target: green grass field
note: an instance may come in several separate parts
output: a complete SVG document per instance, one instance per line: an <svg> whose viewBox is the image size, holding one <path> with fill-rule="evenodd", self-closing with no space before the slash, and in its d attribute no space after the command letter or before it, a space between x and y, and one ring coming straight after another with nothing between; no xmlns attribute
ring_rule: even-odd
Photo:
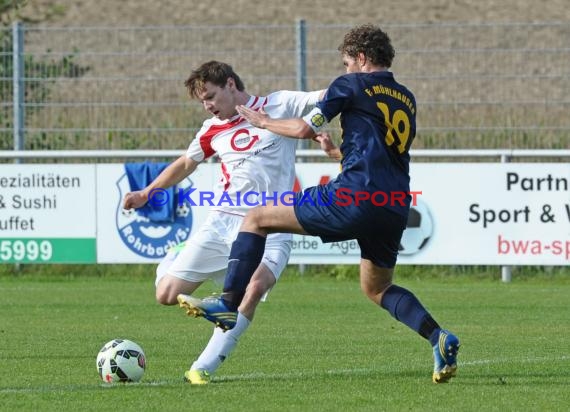
<svg viewBox="0 0 570 412"><path fill-rule="evenodd" d="M208 339L212 328L206 321L187 318L181 308L160 306L154 302L152 270L147 277L66 277L0 276L0 410L68 411L213 411L304 411L407 410L548 411L568 410L570 403L570 277L516 279L508 285L495 279L466 276L429 277L423 280L410 276L399 283L412 289L440 322L457 333L462 340L458 377L444 385L431 384L432 359L429 344L361 296L357 280L316 277L286 276L261 306L254 323L209 386L196 387L183 383L181 376ZM144 348L149 365L141 383L107 387L100 382L95 365L96 353L105 342L120 337L132 339ZM214 285L204 285L202 294L215 290Z"/></svg>

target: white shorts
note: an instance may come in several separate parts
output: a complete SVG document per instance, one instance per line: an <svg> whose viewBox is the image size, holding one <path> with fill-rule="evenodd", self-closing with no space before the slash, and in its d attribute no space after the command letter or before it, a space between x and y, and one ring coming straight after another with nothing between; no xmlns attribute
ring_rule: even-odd
<svg viewBox="0 0 570 412"><path fill-rule="evenodd" d="M190 282L202 282L206 280L212 280L223 286L230 250L233 242L237 236L243 220L243 216L216 211L210 211L206 220L197 231L185 242L182 248L177 247L171 248L157 268L156 286L164 275L168 274ZM268 236L262 261L270 270L277 280L287 264L291 252L292 242L292 235L287 233L275 233Z"/></svg>

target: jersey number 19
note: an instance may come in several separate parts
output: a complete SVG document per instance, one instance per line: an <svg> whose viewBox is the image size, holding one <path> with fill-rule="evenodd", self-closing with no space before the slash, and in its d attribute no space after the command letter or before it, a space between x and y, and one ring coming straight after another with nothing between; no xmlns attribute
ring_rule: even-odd
<svg viewBox="0 0 570 412"><path fill-rule="evenodd" d="M408 150L408 142L410 134L410 121L407 113L399 109L394 112L392 116L390 114L389 108L387 104L381 102L377 102L377 106L384 115L385 123L387 130L385 138L386 144L391 147L397 143L397 151L401 154Z"/></svg>

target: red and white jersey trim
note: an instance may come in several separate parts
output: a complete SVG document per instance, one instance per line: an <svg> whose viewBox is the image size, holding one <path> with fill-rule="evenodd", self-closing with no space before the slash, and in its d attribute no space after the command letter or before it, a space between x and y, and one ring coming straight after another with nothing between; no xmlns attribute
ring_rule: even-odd
<svg viewBox="0 0 570 412"><path fill-rule="evenodd" d="M187 156L199 162L217 154L221 161L221 175L215 190L215 197L213 203L217 204L223 192L227 192L224 197L232 199L233 206L227 202L212 209L245 214L251 206L240 204L242 195L250 191L269 194L286 192L292 190L295 177L295 151L297 140L280 136L266 130L253 127L238 115L230 119L222 121L215 117L206 120L187 150ZM256 110L263 109L271 118L283 118L300 117L314 106L318 100L320 92L302 92L280 91L265 97L252 96L246 105Z"/></svg>

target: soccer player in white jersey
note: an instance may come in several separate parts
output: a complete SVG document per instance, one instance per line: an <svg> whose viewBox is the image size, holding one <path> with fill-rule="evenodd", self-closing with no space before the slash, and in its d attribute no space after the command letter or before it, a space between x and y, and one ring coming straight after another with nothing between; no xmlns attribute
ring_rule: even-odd
<svg viewBox="0 0 570 412"><path fill-rule="evenodd" d="M152 182L144 190L126 193L123 203L124 209L139 208L148 202L153 189L170 187L180 182L192 173L200 163L217 153L221 161L222 178L215 190L213 205L205 222L182 246L171 249L157 268L156 287L156 299L162 305L172 305L178 302L184 307L185 298L190 295L206 280L210 279L223 284L225 271L230 250L246 213L251 207L239 197L246 192L266 193L270 198L273 193L281 194L293 190L295 175L295 157L296 139L285 138L268 131L255 128L238 115L236 106L241 105L266 112L274 118L298 117L312 109L325 91L307 92L278 91L265 97L253 96L246 92L243 83L229 64L211 60L193 71L185 83L191 98L199 100L212 117L204 121L203 126L190 144L187 152L172 163ZM292 234L273 234L268 237L264 256L249 285L235 327L226 332L216 327L207 346L185 374L185 379L193 384L205 384L233 349L253 318L256 306L276 282L287 263L290 254ZM262 199L249 198L247 203L254 204ZM222 195L231 202L218 202Z"/></svg>

